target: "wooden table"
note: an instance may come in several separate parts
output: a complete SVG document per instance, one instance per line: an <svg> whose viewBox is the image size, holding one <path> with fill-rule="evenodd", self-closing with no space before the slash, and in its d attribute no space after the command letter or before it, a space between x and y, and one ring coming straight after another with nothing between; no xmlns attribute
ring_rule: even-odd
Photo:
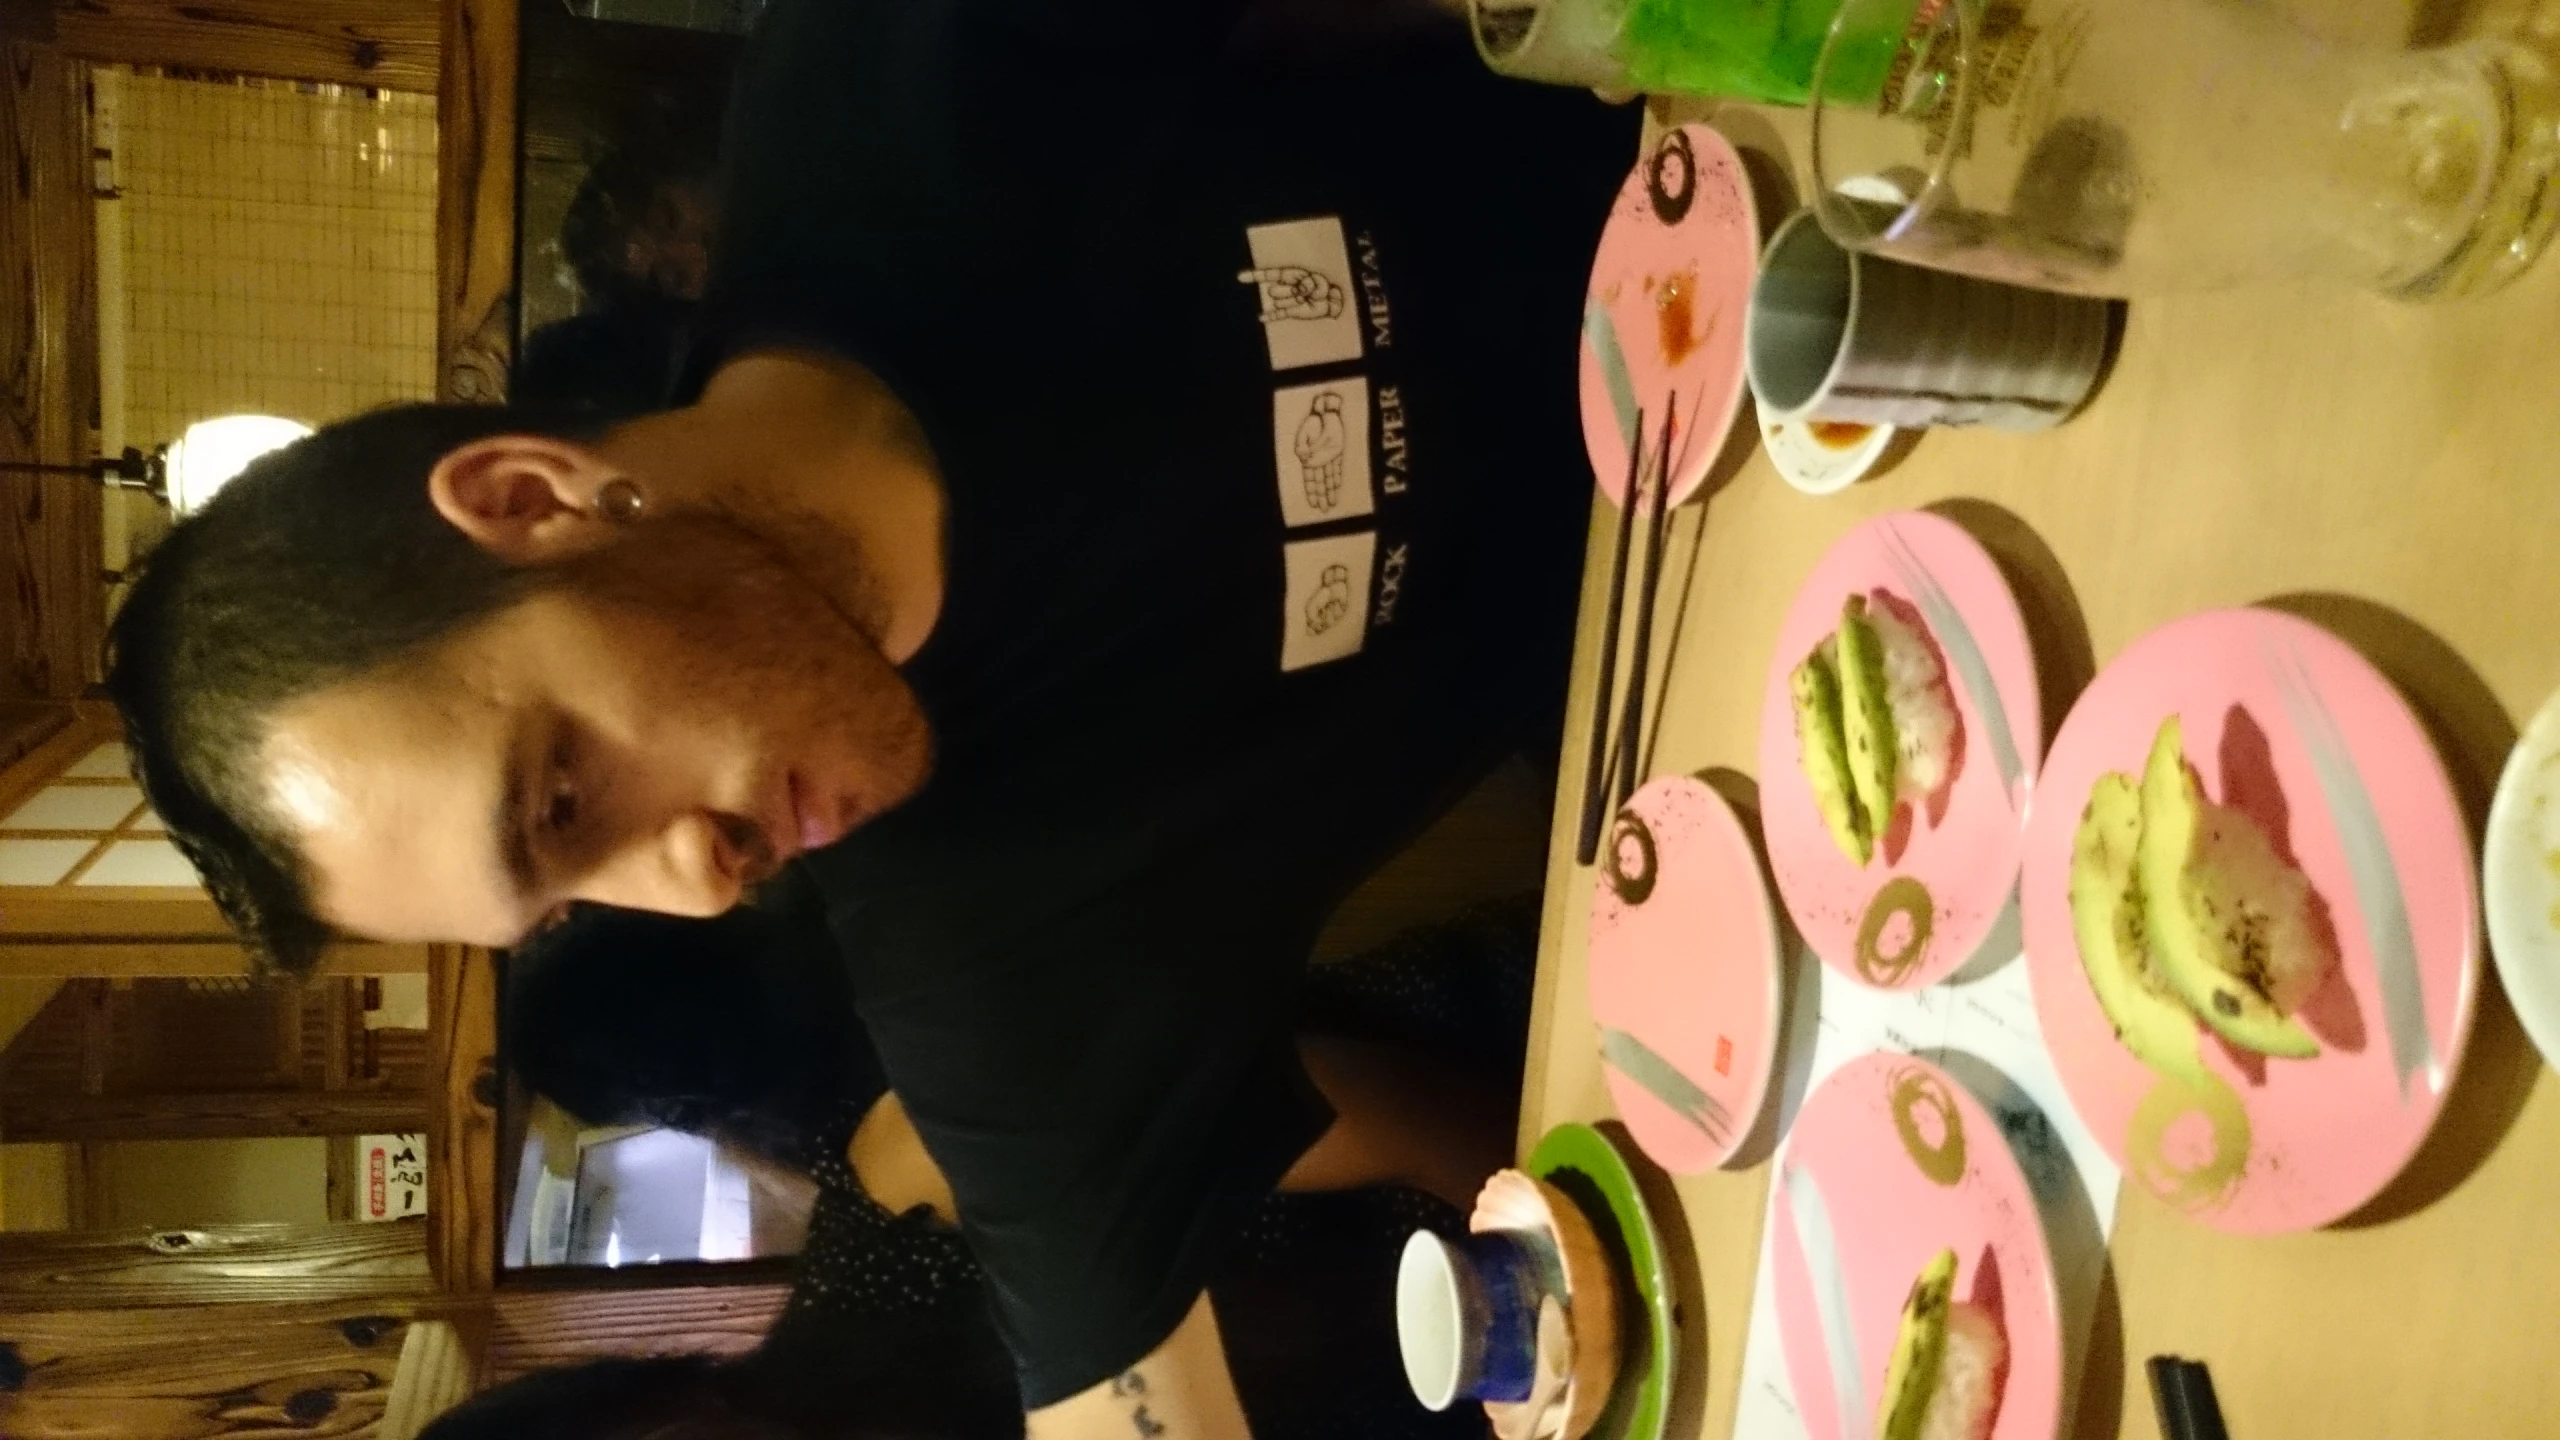
<svg viewBox="0 0 2560 1440"><path fill-rule="evenodd" d="M1756 451L1710 501L1674 514L1652 664L1657 683L1650 774L1754 769L1760 691L1785 606L1827 545L1877 513L1931 506L1963 523L2021 577L2056 723L2093 669L2147 629L2200 608L2273 601L2332 628L2388 673L2433 725L2476 831L2513 738L2560 679L2560 256L2501 295L2462 306L2416 308L2334 291L2268 290L2137 303L2113 379L2083 416L2044 436L1936 431L1890 473L1819 501L1790 492ZM2161 1351L2206 1358L2238 1440L2548 1436L2560 1430L2560 1097L2492 980L2445 1122L2407 1175L2360 1217L2321 1232L2251 1240L2204 1229L2126 1185L2072 1435L2146 1437L2158 1434L2139 1361ZM1583 979L1590 875L1571 856L1615 516L1596 510L1546 902L1522 1145L1551 1124L1610 1116ZM1687 1320L1672 1436L1730 1435L1769 1171L1767 1165L1668 1182ZM1713 120L1802 184L1801 116L1726 107ZM2341 5L2332 24L2392 28L2407 21Z"/></svg>

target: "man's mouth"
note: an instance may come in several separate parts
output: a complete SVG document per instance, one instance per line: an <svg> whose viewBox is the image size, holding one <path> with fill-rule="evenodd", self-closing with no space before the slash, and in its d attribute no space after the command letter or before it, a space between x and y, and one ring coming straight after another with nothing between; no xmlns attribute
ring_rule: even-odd
<svg viewBox="0 0 2560 1440"><path fill-rule="evenodd" d="M820 792L795 772L789 775L787 785L796 853L803 853L822 849L835 843L851 831L859 821L859 806L847 800Z"/></svg>

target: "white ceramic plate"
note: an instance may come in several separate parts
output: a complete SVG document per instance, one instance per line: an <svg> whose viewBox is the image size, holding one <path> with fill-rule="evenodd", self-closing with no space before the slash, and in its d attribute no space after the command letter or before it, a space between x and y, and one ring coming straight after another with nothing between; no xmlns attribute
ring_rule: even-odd
<svg viewBox="0 0 2560 1440"><path fill-rule="evenodd" d="M2483 892L2491 949L2508 996L2524 1028L2548 1063L2560 1069L2560 694L2555 694L2541 709L2511 752L2489 812L2483 859Z"/></svg>
<svg viewBox="0 0 2560 1440"><path fill-rule="evenodd" d="M1829 495L1850 487L1869 472L1890 446L1897 432L1890 426L1862 426L1797 420L1778 424L1763 423L1763 443L1783 479L1795 490L1808 495Z"/></svg>

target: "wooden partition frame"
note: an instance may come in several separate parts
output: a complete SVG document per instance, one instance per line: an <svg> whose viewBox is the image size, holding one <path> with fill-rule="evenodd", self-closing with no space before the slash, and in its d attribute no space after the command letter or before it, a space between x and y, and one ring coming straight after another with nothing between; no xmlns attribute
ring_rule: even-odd
<svg viewBox="0 0 2560 1440"><path fill-rule="evenodd" d="M519 0L441 0L441 65L439 81L438 320L439 396L447 401L503 401L513 348L516 257L517 79L520 57ZM439 1289L450 1295L485 1295L493 1289L503 1218L496 1213L498 1104L502 1091L496 1064L497 988L494 956L472 947L436 946L430 958L431 1023L439 1096L430 1121L430 1264Z"/></svg>
<svg viewBox="0 0 2560 1440"><path fill-rule="evenodd" d="M440 399L490 403L504 399L514 346L517 222L518 71L520 64L519 0L443 0L442 74L439 87L438 338Z"/></svg>
<svg viewBox="0 0 2560 1440"><path fill-rule="evenodd" d="M428 1258L437 1288L447 1295L484 1296L494 1288L503 1217L498 1214L498 1106L503 1092L496 1059L498 990L495 958L486 950L459 946L432 947L430 975L430 1031L435 1092L429 1114Z"/></svg>

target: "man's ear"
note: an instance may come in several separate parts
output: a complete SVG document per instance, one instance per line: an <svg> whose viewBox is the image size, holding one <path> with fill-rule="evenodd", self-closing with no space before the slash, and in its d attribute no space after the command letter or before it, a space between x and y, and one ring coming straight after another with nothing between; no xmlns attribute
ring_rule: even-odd
<svg viewBox="0 0 2560 1440"><path fill-rule="evenodd" d="M611 527L594 506L597 491L618 474L584 446L548 437L514 434L472 440L447 453L428 474L429 497L440 515L480 546L513 565L533 564L562 558L600 544Z"/></svg>

